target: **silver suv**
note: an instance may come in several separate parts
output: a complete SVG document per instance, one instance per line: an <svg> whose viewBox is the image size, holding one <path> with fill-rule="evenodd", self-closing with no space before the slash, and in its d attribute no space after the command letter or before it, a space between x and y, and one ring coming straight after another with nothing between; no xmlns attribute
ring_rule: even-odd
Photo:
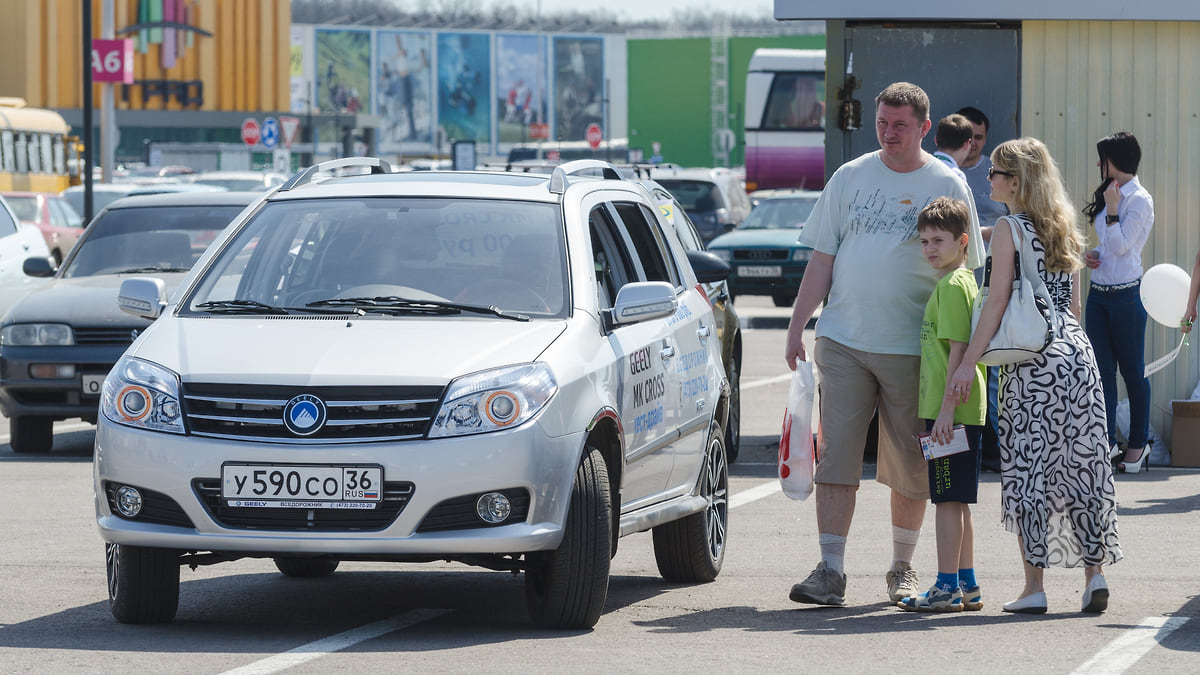
<svg viewBox="0 0 1200 675"><path fill-rule="evenodd" d="M671 582L708 582L721 572L726 542L728 476L723 431L730 400L711 308L699 284L726 277L729 267L706 252L687 253L645 189L607 167L600 178L578 174L599 164L588 160L563 165L549 175L478 172L393 173L383 161L362 158L326 162L293 177L224 230L170 299L158 279L126 279L117 302L128 312L156 320L125 353L104 383L94 462L97 517L106 552L111 610L119 622L168 622L178 610L179 568L251 557L268 557L289 577L331 575L341 561L455 561L524 574L528 609L537 626L590 628L602 613L618 537L652 529L658 570Z"/></svg>

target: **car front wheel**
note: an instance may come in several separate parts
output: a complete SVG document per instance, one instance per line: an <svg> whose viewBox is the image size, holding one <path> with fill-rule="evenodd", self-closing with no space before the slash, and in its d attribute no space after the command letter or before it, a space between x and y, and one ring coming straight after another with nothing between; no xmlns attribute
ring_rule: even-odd
<svg viewBox="0 0 1200 675"><path fill-rule="evenodd" d="M607 594L610 570L610 553L614 534L611 527L612 505L607 468L599 450L589 447L576 473L562 541L556 550L528 554L525 581L527 606L534 624L542 628L582 629L594 626L602 613Z"/></svg>
<svg viewBox="0 0 1200 675"><path fill-rule="evenodd" d="M14 453L26 454L50 452L53 440L52 418L33 416L11 417L9 421L10 431L10 446Z"/></svg>
<svg viewBox="0 0 1200 675"><path fill-rule="evenodd" d="M653 538L656 561L660 572L666 581L692 583L713 581L718 575L723 564L727 532L728 506L728 472L723 435L718 425L714 422L710 431L705 461L699 483L700 494L707 502L705 510L653 528Z"/></svg>
<svg viewBox="0 0 1200 675"><path fill-rule="evenodd" d="M114 544L108 543L106 547L106 562L110 609L117 622L131 624L162 623L171 621L177 612L179 592L179 551Z"/></svg>

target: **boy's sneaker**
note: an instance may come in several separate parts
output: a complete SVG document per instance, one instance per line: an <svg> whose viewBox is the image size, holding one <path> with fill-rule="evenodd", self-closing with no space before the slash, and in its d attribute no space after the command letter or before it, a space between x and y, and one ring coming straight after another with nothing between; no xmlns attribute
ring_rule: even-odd
<svg viewBox="0 0 1200 675"><path fill-rule="evenodd" d="M846 584L846 575L827 568L826 563L822 560L804 582L793 585L789 597L793 602L812 604L839 606L844 605L844 596Z"/></svg>
<svg viewBox="0 0 1200 675"><path fill-rule="evenodd" d="M964 610L962 590L957 587L950 591L943 590L935 584L927 592L905 598L897 602L897 606L906 611L927 612L960 612Z"/></svg>
<svg viewBox="0 0 1200 675"><path fill-rule="evenodd" d="M970 588L961 586L963 609L969 611L978 611L982 610L983 606L982 596L980 587L977 585Z"/></svg>
<svg viewBox="0 0 1200 675"><path fill-rule="evenodd" d="M919 581L917 573L908 562L896 562L886 575L887 590L890 601L896 603L904 599L917 594L919 586Z"/></svg>

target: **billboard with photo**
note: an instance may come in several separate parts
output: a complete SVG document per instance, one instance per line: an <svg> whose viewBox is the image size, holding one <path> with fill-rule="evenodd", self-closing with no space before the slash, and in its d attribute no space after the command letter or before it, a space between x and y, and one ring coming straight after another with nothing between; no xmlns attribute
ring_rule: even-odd
<svg viewBox="0 0 1200 675"><path fill-rule="evenodd" d="M536 135L530 135L530 124L546 123L546 37L538 35L499 35L496 39L496 85L497 141L502 142L528 142Z"/></svg>
<svg viewBox="0 0 1200 675"><path fill-rule="evenodd" d="M603 126L603 40L599 38L567 38L554 38L554 76L556 139L565 141L585 140L587 126L593 123Z"/></svg>
<svg viewBox="0 0 1200 675"><path fill-rule="evenodd" d="M387 149L399 144L432 144L434 125L431 32L390 31L379 30L377 34L376 114L381 118L380 147Z"/></svg>
<svg viewBox="0 0 1200 675"><path fill-rule="evenodd" d="M490 35L481 33L438 33L437 38L437 56L438 118L446 141L469 140L486 143L490 141L491 95Z"/></svg>

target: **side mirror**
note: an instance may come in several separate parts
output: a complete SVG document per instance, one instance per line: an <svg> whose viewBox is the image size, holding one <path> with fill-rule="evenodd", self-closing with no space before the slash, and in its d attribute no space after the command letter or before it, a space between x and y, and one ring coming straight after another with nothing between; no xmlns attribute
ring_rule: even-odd
<svg viewBox="0 0 1200 675"><path fill-rule="evenodd" d="M167 294L165 281L155 278L139 278L125 279L120 286L117 301L118 307L126 313L153 321L161 314L167 303Z"/></svg>
<svg viewBox="0 0 1200 675"><path fill-rule="evenodd" d="M52 277L55 273L57 268L51 257L32 257L24 259L22 268L25 275L35 277Z"/></svg>
<svg viewBox="0 0 1200 675"><path fill-rule="evenodd" d="M625 285L618 291L614 306L610 312L611 324L619 326L672 315L678 308L678 300L671 284L666 282L636 282Z"/></svg>
<svg viewBox="0 0 1200 675"><path fill-rule="evenodd" d="M686 254L699 283L715 283L727 279L731 271L730 265L712 253L707 251L691 250Z"/></svg>

